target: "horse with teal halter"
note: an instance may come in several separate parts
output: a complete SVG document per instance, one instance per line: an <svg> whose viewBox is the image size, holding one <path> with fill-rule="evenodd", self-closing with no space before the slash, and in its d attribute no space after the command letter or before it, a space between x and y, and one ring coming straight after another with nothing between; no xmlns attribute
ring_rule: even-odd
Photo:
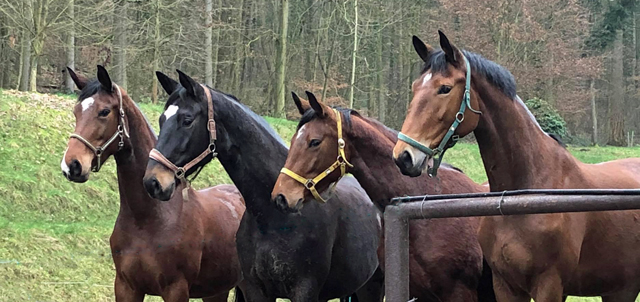
<svg viewBox="0 0 640 302"><path fill-rule="evenodd" d="M466 77L465 90L462 102L461 103L460 109L456 115L455 120L445 135L443 139L437 148L433 149L400 132L398 134L398 139L403 141L431 157L433 157L434 161L433 166L427 171L429 175L436 176L438 168L447 149L452 147L456 144L460 137L454 134L457 128L464 119L464 114L467 108L472 112L479 114L482 114L482 112L471 107L470 100L470 93L471 71L470 65L468 59L463 55L466 68Z"/></svg>

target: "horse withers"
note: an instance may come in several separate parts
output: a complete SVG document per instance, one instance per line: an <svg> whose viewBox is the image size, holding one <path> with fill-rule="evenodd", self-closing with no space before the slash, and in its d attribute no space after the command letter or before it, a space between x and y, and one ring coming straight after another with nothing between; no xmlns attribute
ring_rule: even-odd
<svg viewBox="0 0 640 302"><path fill-rule="evenodd" d="M273 301L277 298L288 298L295 302L313 302L346 297L356 294L359 301L382 301L383 280L378 266L377 251L380 241L381 229L379 212L354 178L346 178L338 184L332 202L323 205L312 204L295 211L283 211L271 202L270 194L287 156L287 146L263 118L254 113L232 96L199 84L186 74L179 72L179 83L159 72L157 76L162 86L170 95L165 105L165 113L160 117L161 133L154 153L149 161L145 178L150 194L160 197L176 194L176 184L181 185L201 167L213 160L215 155L238 188L246 201L247 209L239 228L236 239L240 262L247 286L243 290L248 301Z"/></svg>
<svg viewBox="0 0 640 302"><path fill-rule="evenodd" d="M414 48L425 63L422 75L412 83L413 97L402 130L403 135L394 148L393 155L403 174L420 175L425 168L433 170L432 159L454 144L454 139L473 132L477 140L489 182L491 191L526 189L575 189L604 188L627 189L640 187L640 158L622 159L593 165L580 162L574 157L552 136L543 131L529 110L516 94L515 80L508 70L474 53L459 50L440 31L440 50L436 50L414 37ZM640 291L640 242L640 211L623 211L524 215L500 217L485 217L480 229L480 243L494 274L495 291L499 301L529 302L532 297L536 302L561 301L568 295L583 296L601 296L604 302L634 302Z"/></svg>
<svg viewBox="0 0 640 302"><path fill-rule="evenodd" d="M142 181L149 153L156 141L156 136L142 113L122 88L112 82L107 72L102 66L98 66L98 79L90 81L69 69L70 75L81 92L73 110L76 120L75 131L71 136L61 163L62 172L70 181L83 182L88 180L90 173L99 171L105 161L113 156L116 162L120 197L120 208L110 240L111 251L116 270L115 287L115 301L143 301L146 294L160 296L166 301L186 301L190 298L201 298L209 302L226 302L230 290L241 282L241 273L235 246L235 235L245 208L241 195L233 185L222 185L198 191L189 191L189 202L184 201L182 195L178 194L164 202L149 197L144 188Z"/></svg>

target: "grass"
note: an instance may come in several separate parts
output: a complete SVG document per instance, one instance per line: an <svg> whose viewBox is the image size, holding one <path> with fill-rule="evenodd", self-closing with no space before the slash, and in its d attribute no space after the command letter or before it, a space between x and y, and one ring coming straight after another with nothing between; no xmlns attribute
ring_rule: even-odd
<svg viewBox="0 0 640 302"><path fill-rule="evenodd" d="M74 121L71 109L76 99L72 96L35 94L0 90L0 181L0 301L113 301L113 290L114 268L111 258L108 241L118 210L117 185L114 160L109 160L99 174L93 173L89 182L82 184L71 183L61 175L59 164L67 142L68 134L73 131ZM447 153L447 161L461 168L476 182L484 182L486 178L476 145L461 143ZM591 148L569 148L578 158L586 162L597 162L624 157L640 157L640 148L589 147ZM218 162L214 162L205 168L193 185L198 188L231 182ZM287 143L295 132L296 122L280 119L266 118ZM160 105L140 104L141 110L146 114L153 126L157 131L157 119L163 109ZM599 299L575 298L572 302L600 301ZM157 298L147 298L147 301L161 301Z"/></svg>

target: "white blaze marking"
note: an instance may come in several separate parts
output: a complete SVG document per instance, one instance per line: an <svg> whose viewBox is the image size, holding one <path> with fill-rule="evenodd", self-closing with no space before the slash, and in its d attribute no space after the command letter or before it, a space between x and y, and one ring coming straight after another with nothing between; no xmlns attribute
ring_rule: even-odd
<svg viewBox="0 0 640 302"><path fill-rule="evenodd" d="M427 73L426 75L425 73L425 77L424 75L422 86L425 86L430 79L431 79L432 75L431 73Z"/></svg>
<svg viewBox="0 0 640 302"><path fill-rule="evenodd" d="M89 97L81 102L82 107L82 111L86 111L92 104L93 106L93 104L95 100L91 97Z"/></svg>
<svg viewBox="0 0 640 302"><path fill-rule="evenodd" d="M65 161L67 150L68 152L68 148L67 148L64 153L63 158L62 156L61 166L61 170L67 175L69 175L69 168L66 163Z"/></svg>
<svg viewBox="0 0 640 302"><path fill-rule="evenodd" d="M306 126L306 124L304 125L299 129L297 134L296 136L296 140L298 140L303 134L304 130Z"/></svg>
<svg viewBox="0 0 640 302"><path fill-rule="evenodd" d="M178 106L174 105L170 105L164 113L165 119L167 120L172 116L176 114L179 108Z"/></svg>

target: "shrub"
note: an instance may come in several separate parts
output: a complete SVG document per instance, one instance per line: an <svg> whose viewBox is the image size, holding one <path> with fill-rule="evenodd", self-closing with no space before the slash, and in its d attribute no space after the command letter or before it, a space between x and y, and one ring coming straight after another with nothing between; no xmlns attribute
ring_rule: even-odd
<svg viewBox="0 0 640 302"><path fill-rule="evenodd" d="M542 99L536 98L526 100L525 104L530 110L533 114L540 125L545 132L558 135L564 138L567 134L566 122L565 121L555 108L546 101Z"/></svg>

